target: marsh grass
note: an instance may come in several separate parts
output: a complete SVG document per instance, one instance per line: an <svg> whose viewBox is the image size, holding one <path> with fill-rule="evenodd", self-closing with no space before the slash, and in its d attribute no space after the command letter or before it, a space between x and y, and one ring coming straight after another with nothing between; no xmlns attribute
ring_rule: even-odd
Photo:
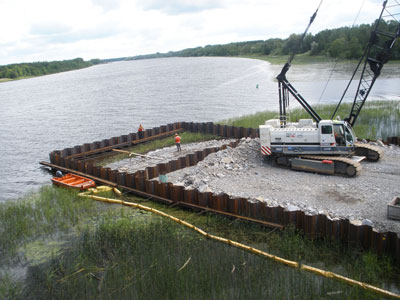
<svg viewBox="0 0 400 300"><path fill-rule="evenodd" d="M0 278L0 299L269 299L318 299L322 298L337 299L376 299L376 295L324 278L280 265L244 251L205 239L196 233L169 221L137 210L95 202L77 197L75 192L46 186L40 193L23 201L0 207L2 212L9 209L6 220L1 226L10 222L26 224L15 233L0 232L0 239L16 246L36 245L30 251L41 251L42 246L52 249L51 255L43 256L28 265L26 275L17 281L3 267ZM400 282L398 267L387 257L381 258L372 253L345 247L329 241L307 239L291 226L281 232L253 224L166 206L138 198L125 196L125 200L138 202L163 211L194 224L210 233L241 242L280 256L325 269L381 286L387 282ZM66 243L60 245L57 251L52 251L58 246L49 242L59 231L72 233ZM18 266L19 261L9 259L15 255L8 246L2 248L3 264ZM26 208L11 218L11 206Z"/></svg>
<svg viewBox="0 0 400 300"><path fill-rule="evenodd" d="M162 205L144 200L143 204L166 212L206 230L207 232L243 243L282 257L288 259L304 263L327 270L336 271L340 274L352 278L381 286L386 282L398 282L397 287L400 290L400 280L399 265L394 262L390 257L384 256L378 257L375 253L368 251L364 251L355 247L346 246L337 242L323 239L310 239L306 237L299 231L292 226L288 226L285 230L279 231L250 223L231 220L223 217L212 215L199 215L193 212L176 208L166 208Z"/></svg>
<svg viewBox="0 0 400 300"><path fill-rule="evenodd" d="M88 214L93 208L93 203L87 200L75 201L76 197L76 193L68 190L60 189L55 189L49 186L42 188L38 194L32 194L24 198L12 203L10 202L0 205L0 253L5 254L10 254L14 253L17 247L21 244L39 236L43 236L50 235L57 231L62 231L66 229L68 225L75 226L81 216ZM5 256L1 255L2 259Z"/></svg>
<svg viewBox="0 0 400 300"><path fill-rule="evenodd" d="M0 204L0 263L7 263L7 259L9 259L16 256L22 247L29 245L36 248L38 239L43 240L50 239L57 236L70 233L72 229L76 230L85 225L96 221L101 218L119 216L122 210L99 203L93 201L86 198L77 197L78 191L61 188L56 188L52 186L45 186L37 193L29 194L24 198L17 201ZM110 192L103 192L99 194L106 197L116 197Z"/></svg>
<svg viewBox="0 0 400 300"><path fill-rule="evenodd" d="M174 136L170 136L159 140L155 140L148 143L140 144L129 149L129 151L140 153L146 153L150 151L158 149L175 145ZM220 137L209 134L198 133L190 132L183 132L179 134L181 138L181 144L186 144L195 142L199 142L216 139L220 139Z"/></svg>
<svg viewBox="0 0 400 300"><path fill-rule="evenodd" d="M114 222L106 222L99 224L95 230L87 230L77 239L71 247L47 263L32 267L28 272L28 282L24 291L24 299L272 299L318 299L330 296L329 299L375 299L376 296L360 289L283 266L244 251L205 239L174 223L157 218L148 223L139 224L134 220L121 219Z"/></svg>
<svg viewBox="0 0 400 300"><path fill-rule="evenodd" d="M0 299L23 299L23 283L19 281L14 280L11 276L4 272L0 271Z"/></svg>
<svg viewBox="0 0 400 300"><path fill-rule="evenodd" d="M400 101L370 101L366 102L357 120L354 128L353 128L358 138L363 139L370 139L375 140L379 138L385 139L390 136L400 136ZM279 118L279 113L272 111L265 111L241 117L229 119L221 121L220 123L233 126L255 128L262 124L267 120L274 118ZM336 105L320 105L313 107L323 119L330 119L335 109ZM289 120L294 122L300 119L309 118L311 117L301 108L291 109L289 115ZM351 109L351 103L344 103L340 108L337 114L343 118L348 115Z"/></svg>
<svg viewBox="0 0 400 300"><path fill-rule="evenodd" d="M124 150L141 154L144 154L154 150L160 149L166 147L174 146L175 144L174 140L174 136L170 136L165 138L148 142L131 147ZM196 142L206 141L209 140L220 139L220 137L214 135L208 134L197 133L187 132L180 133L181 141L181 145ZM125 154L116 154L109 158L98 161L95 163L98 165L104 166L114 162L119 161L126 158L128 156Z"/></svg>

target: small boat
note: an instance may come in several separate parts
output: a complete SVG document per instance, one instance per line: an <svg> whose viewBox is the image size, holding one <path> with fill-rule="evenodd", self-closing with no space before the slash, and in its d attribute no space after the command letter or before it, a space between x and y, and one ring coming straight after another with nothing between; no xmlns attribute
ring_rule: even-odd
<svg viewBox="0 0 400 300"><path fill-rule="evenodd" d="M80 176L73 174L69 173L61 177L54 177L51 179L54 185L66 187L69 187L82 190L85 190L92 187L95 187L95 182L91 179Z"/></svg>

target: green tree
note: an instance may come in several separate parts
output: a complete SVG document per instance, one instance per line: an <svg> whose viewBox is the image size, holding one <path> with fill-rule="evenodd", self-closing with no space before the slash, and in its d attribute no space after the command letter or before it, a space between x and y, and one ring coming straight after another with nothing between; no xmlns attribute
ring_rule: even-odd
<svg viewBox="0 0 400 300"><path fill-rule="evenodd" d="M358 58L362 56L362 48L360 44L358 39L355 37L353 37L348 44L348 50L347 52L348 54L346 58Z"/></svg>
<svg viewBox="0 0 400 300"><path fill-rule="evenodd" d="M300 43L300 38L302 37L296 34L291 34L288 39L284 42L282 50L282 54L287 55L293 53L299 53L301 52Z"/></svg>
<svg viewBox="0 0 400 300"><path fill-rule="evenodd" d="M328 52L331 57L338 58L344 58L346 55L347 50L346 46L346 42L345 38L338 38L332 42L328 49Z"/></svg>

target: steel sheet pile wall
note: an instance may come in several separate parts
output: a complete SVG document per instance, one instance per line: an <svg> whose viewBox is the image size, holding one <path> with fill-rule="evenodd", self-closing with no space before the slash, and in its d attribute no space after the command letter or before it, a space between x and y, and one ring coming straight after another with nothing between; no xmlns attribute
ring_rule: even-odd
<svg viewBox="0 0 400 300"><path fill-rule="evenodd" d="M167 173L187 167L195 165L211 153L225 149L227 145L221 147L209 148L179 158L166 163L161 163L153 167L148 167L144 170L133 173L122 172L95 165L91 162L79 161L69 156L110 146L125 144L120 147L128 147L131 141L139 139L135 132L131 134L64 149L60 151L54 151L50 153L50 163L79 171L117 184L122 187L133 189L166 199L170 201L193 207L201 207L240 216L282 225L293 224L311 238L323 237L324 238L338 240L344 243L362 247L366 249L374 249L378 254L388 253L400 261L400 240L397 234L393 232L378 233L368 225L359 226L351 224L348 219L340 220L331 220L324 214L312 215L307 215L302 211L287 211L282 207L270 207L264 203L250 201L244 198L232 198L226 194L214 194L207 192L201 192L195 189L187 190L182 186L175 186L171 183L162 183L154 179L163 173ZM208 133L228 138L259 137L259 131L255 129L236 127L209 123L180 122L145 130L145 138L151 136L182 128L188 131ZM387 143L398 144L399 138L388 138ZM227 146L236 147L237 141Z"/></svg>
<svg viewBox="0 0 400 300"><path fill-rule="evenodd" d="M386 141L387 144L391 144L395 145L400 146L400 137L388 137Z"/></svg>

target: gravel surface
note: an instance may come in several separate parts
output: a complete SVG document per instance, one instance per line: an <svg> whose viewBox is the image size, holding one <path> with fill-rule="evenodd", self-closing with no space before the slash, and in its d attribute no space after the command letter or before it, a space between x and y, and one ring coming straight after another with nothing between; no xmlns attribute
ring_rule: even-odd
<svg viewBox="0 0 400 300"><path fill-rule="evenodd" d="M373 226L377 231L392 231L400 234L400 221L391 220L387 218L387 204L396 197L400 197L400 147L380 145L384 151L384 157L377 163L362 161L362 169L358 176L351 178L310 173L274 167L262 161L258 139L241 139L239 146L235 148L229 148L209 155L195 166L176 171L168 174L168 181L189 188L196 188L202 191L208 191L218 194L222 192L234 197L243 197L257 201L267 202L271 207L280 205L288 210L302 210L311 215L320 213L325 214L332 219L339 218L349 218L353 224L364 224ZM231 140L220 140L187 145L179 155L174 146L150 152L149 156L164 157L167 161L200 149L228 144ZM143 164L142 169L149 165L160 163L141 158L121 161L118 164L120 170L131 171L137 168L139 159Z"/></svg>
<svg viewBox="0 0 400 300"><path fill-rule="evenodd" d="M113 169L117 169L122 172L131 172L133 173L139 170L143 170L147 167L155 166L160 163L166 163L172 160L178 159L179 157L183 157L196 151L202 150L207 148L220 147L226 145L237 140L233 139L222 139L220 140L214 140L195 143L183 144L181 146L182 151L178 152L176 146L162 148L147 153L146 157L138 156L134 156L112 163L108 164L106 167Z"/></svg>

